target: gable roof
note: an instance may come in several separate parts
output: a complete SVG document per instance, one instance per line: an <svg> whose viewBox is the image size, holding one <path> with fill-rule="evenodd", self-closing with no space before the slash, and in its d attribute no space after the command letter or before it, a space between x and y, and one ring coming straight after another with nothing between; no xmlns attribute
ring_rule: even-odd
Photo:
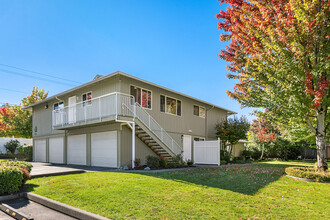
<svg viewBox="0 0 330 220"><path fill-rule="evenodd" d="M73 88L57 94L40 101L25 107L25 109L41 104L53 99L56 99L56 97L68 94L69 93L90 85L94 84L105 79L107 79L115 76L120 75L137 80L150 85L166 90L171 92L194 100L211 106L217 108L227 111L228 114L238 114L235 112L216 105L190 96L173 90L167 88L156 84L139 78L120 71L117 71L104 76L97 75L99 76L97 78L96 76L93 80Z"/></svg>

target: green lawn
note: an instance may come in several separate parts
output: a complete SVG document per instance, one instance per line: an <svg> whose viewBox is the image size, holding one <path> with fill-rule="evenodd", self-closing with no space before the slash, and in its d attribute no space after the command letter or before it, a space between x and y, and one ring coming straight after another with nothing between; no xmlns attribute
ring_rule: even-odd
<svg viewBox="0 0 330 220"><path fill-rule="evenodd" d="M298 162L289 162L289 164L277 164L273 162L246 166L238 166L227 168L220 168L176 171L160 173L112 173L92 172L81 174L34 179L28 182L30 191L67 204L82 209L114 219L130 218L135 219L239 219L325 219L330 216L329 206L330 202L330 185L323 183L312 183L304 182L283 176L284 168Z"/></svg>

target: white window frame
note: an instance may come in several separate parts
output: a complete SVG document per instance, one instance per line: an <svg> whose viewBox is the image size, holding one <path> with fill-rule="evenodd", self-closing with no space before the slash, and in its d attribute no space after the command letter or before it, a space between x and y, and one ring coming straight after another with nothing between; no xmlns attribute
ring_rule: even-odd
<svg viewBox="0 0 330 220"><path fill-rule="evenodd" d="M81 95L81 99L82 107L89 106L93 105L92 104L93 95L92 91L91 91L84 93ZM89 92L91 94L91 98L92 99L88 100L88 96ZM86 101L83 100L83 96L86 95L87 99Z"/></svg>
<svg viewBox="0 0 330 220"><path fill-rule="evenodd" d="M148 110L152 110L153 100L153 94L152 90L148 89L138 86L131 84L129 86L129 95L131 95L131 86L133 86L133 87L141 89L141 103L139 103L142 108ZM150 108L144 107L142 105L142 90L144 90L151 93L151 101ZM137 102L137 100L134 101Z"/></svg>
<svg viewBox="0 0 330 220"><path fill-rule="evenodd" d="M206 107L200 105L194 104L193 105L193 115L197 117L204 118L206 117ZM202 116L200 116L199 112L200 114L200 108L204 108L205 109L205 113L204 117ZM198 116L194 114L194 106L197 106L199 108L198 115Z"/></svg>
<svg viewBox="0 0 330 220"><path fill-rule="evenodd" d="M53 110L58 111L56 110L64 109L64 105L64 101L60 101L53 104ZM58 109L55 110L55 105L57 104L58 105ZM60 108L59 106L61 102L63 105L63 107Z"/></svg>
<svg viewBox="0 0 330 220"><path fill-rule="evenodd" d="M159 98L160 96L164 96L165 98L165 112L160 111L163 113L166 113L167 114L176 116L181 117L182 115L182 100L178 99L174 97L169 96L164 94L160 94ZM178 105L176 105L176 114L173 114L166 111L167 109L167 99L166 99L167 97L173 99L177 101L175 102L180 101L181 103L181 115L178 115L177 113L178 111L177 112L178 108Z"/></svg>

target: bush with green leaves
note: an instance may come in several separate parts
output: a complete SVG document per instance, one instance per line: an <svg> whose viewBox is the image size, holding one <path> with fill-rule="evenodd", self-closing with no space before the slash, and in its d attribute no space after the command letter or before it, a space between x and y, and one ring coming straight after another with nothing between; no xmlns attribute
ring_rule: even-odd
<svg viewBox="0 0 330 220"><path fill-rule="evenodd" d="M191 165L192 167L194 163L193 160L189 159L186 161L186 164L190 167Z"/></svg>
<svg viewBox="0 0 330 220"><path fill-rule="evenodd" d="M176 167L183 167L185 164L185 162L184 162L182 154L179 154L175 156L172 158L172 162L175 166L176 164Z"/></svg>
<svg viewBox="0 0 330 220"><path fill-rule="evenodd" d="M24 147L23 148L23 154L26 158L28 161L32 161L33 157L33 148L31 144L30 146Z"/></svg>
<svg viewBox="0 0 330 220"><path fill-rule="evenodd" d="M33 164L24 161L10 160L6 160L8 161L4 161L0 162L0 165L5 166L10 166L15 167L24 168L29 172L31 172L33 166L31 165Z"/></svg>
<svg viewBox="0 0 330 220"><path fill-rule="evenodd" d="M252 154L252 151L248 150L243 150L242 155L245 159L250 159Z"/></svg>
<svg viewBox="0 0 330 220"><path fill-rule="evenodd" d="M226 161L226 163L229 163L230 161L230 155L228 151L224 150L220 150L220 160Z"/></svg>
<svg viewBox="0 0 330 220"><path fill-rule="evenodd" d="M167 168L168 164L168 159L161 156L160 155L160 159L159 164L160 168Z"/></svg>
<svg viewBox="0 0 330 220"><path fill-rule="evenodd" d="M15 167L9 166L0 165L0 195L7 194L11 194L20 190L18 189L22 186L23 182L23 174L19 167Z"/></svg>
<svg viewBox="0 0 330 220"><path fill-rule="evenodd" d="M227 161L225 160L220 160L220 165L226 165L227 163Z"/></svg>
<svg viewBox="0 0 330 220"><path fill-rule="evenodd" d="M28 180L31 178L30 173L32 169L32 164L29 163L24 161L2 161L4 162L0 162L0 166L12 167L16 167L19 168L23 175L23 179L22 182L23 184Z"/></svg>
<svg viewBox="0 0 330 220"><path fill-rule="evenodd" d="M329 171L325 172L318 172L315 168L305 167L289 167L285 169L285 173L288 175L301 178L310 179L317 181L321 181L330 182L330 173Z"/></svg>
<svg viewBox="0 0 330 220"><path fill-rule="evenodd" d="M16 150L19 148L20 144L21 143L17 140L11 140L4 145L4 146L6 149L7 153L15 154Z"/></svg>
<svg viewBox="0 0 330 220"><path fill-rule="evenodd" d="M151 168L152 169L159 169L160 165L160 161L161 159L157 156L153 156L150 155L146 156L146 162L147 166Z"/></svg>

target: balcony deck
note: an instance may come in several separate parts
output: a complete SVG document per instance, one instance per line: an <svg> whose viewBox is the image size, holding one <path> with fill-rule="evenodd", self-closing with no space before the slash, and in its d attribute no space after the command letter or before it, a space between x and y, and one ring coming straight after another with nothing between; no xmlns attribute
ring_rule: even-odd
<svg viewBox="0 0 330 220"><path fill-rule="evenodd" d="M102 124L110 123L114 123L117 121L133 121L135 108L134 101L134 97L125 94L117 93L114 93L95 98L84 102L78 103L75 105L66 107L53 111L52 123L53 129L60 130L64 130L76 128L81 127L92 126Z"/></svg>

